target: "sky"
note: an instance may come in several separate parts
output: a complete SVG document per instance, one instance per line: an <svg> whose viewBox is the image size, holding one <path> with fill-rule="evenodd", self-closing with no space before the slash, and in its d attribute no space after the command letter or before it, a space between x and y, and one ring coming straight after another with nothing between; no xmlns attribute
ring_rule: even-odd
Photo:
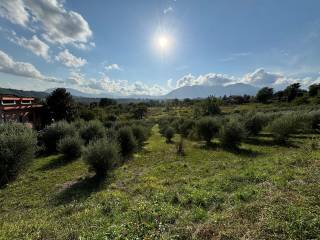
<svg viewBox="0 0 320 240"><path fill-rule="evenodd" d="M300 82L303 87L320 82L320 1L316 0L173 0L13 0L0 0L0 87L6 87L27 90L46 90L50 88L61 87L73 88L89 93L106 93L116 96L149 95L162 95L182 86L199 85L226 85L241 82L260 87L269 86L280 89L291 83Z"/></svg>

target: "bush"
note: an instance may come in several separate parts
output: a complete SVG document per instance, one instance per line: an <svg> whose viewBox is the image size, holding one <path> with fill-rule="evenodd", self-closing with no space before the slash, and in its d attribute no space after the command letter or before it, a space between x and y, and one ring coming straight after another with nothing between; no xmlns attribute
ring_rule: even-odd
<svg viewBox="0 0 320 240"><path fill-rule="evenodd" d="M319 110L317 111L313 111L309 112L308 116L310 123L310 127L314 130L319 129L320 127L320 112Z"/></svg>
<svg viewBox="0 0 320 240"><path fill-rule="evenodd" d="M222 126L222 127L219 134L219 139L222 147L230 149L233 149L238 148L245 135L245 131L243 125L238 121L233 119Z"/></svg>
<svg viewBox="0 0 320 240"><path fill-rule="evenodd" d="M256 114L252 113L251 113L246 115L244 121L244 125L246 132L250 135L257 135L263 128L267 120L266 119L263 114L259 113Z"/></svg>
<svg viewBox="0 0 320 240"><path fill-rule="evenodd" d="M272 134L275 141L275 142L282 143L288 142L287 141L290 135L296 133L299 128L298 129L299 121L299 120L296 115L292 114L286 114L276 119L269 124L268 128L269 130Z"/></svg>
<svg viewBox="0 0 320 240"><path fill-rule="evenodd" d="M115 167L119 162L119 150L116 144L106 141L108 140L102 139L100 139L95 142L91 142L88 146L84 154L84 158L85 162L89 165L91 170L95 172L97 177L104 177L106 176L108 171Z"/></svg>
<svg viewBox="0 0 320 240"><path fill-rule="evenodd" d="M185 137L189 136L189 135L194 127L195 125L195 121L187 119L185 120L184 120L182 124L180 126L180 134Z"/></svg>
<svg viewBox="0 0 320 240"><path fill-rule="evenodd" d="M104 137L105 135L105 130L101 122L97 120L91 120L93 121L89 121L84 127L80 129L80 135L81 137L85 142L87 144L91 141L99 139Z"/></svg>
<svg viewBox="0 0 320 240"><path fill-rule="evenodd" d="M1 125L0 126L0 186L1 186L15 179L27 163L33 158L36 148L36 138L35 134L32 130L21 124L13 123L6 123Z"/></svg>
<svg viewBox="0 0 320 240"><path fill-rule="evenodd" d="M144 143L147 139L147 133L143 126L136 125L131 127L133 135L136 140L137 143L139 147L142 147Z"/></svg>
<svg viewBox="0 0 320 240"><path fill-rule="evenodd" d="M123 127L118 130L117 138L120 146L120 151L123 157L124 156L128 156L132 154L135 150L137 146L137 144L133 135L132 131L130 127Z"/></svg>
<svg viewBox="0 0 320 240"><path fill-rule="evenodd" d="M166 142L168 143L172 142L172 138L174 137L175 132L173 128L171 127L167 127L167 128L164 132L164 137L166 138Z"/></svg>
<svg viewBox="0 0 320 240"><path fill-rule="evenodd" d="M210 117L206 117L199 120L196 125L198 135L204 140L205 140L207 145L210 145L212 139L218 132L220 127L220 123L214 118Z"/></svg>
<svg viewBox="0 0 320 240"><path fill-rule="evenodd" d="M57 145L59 141L63 138L67 136L73 136L77 133L75 127L64 121L59 121L61 122L58 122L48 126L40 133L39 138L39 142L43 144L47 153L52 153L57 152Z"/></svg>
<svg viewBox="0 0 320 240"><path fill-rule="evenodd" d="M68 136L60 140L57 147L59 152L64 155L66 159L75 159L81 156L82 144L82 143L81 139L77 136Z"/></svg>

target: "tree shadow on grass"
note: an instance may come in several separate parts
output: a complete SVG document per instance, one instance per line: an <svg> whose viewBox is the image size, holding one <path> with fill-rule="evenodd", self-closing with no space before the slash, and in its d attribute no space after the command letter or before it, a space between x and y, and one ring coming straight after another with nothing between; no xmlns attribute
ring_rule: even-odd
<svg viewBox="0 0 320 240"><path fill-rule="evenodd" d="M77 159L69 160L71 159L67 159L62 155L52 159L50 161L39 168L38 169L38 170L43 171L47 171L59 168L67 165L71 163Z"/></svg>
<svg viewBox="0 0 320 240"><path fill-rule="evenodd" d="M263 155L263 153L249 149L239 148L240 147L236 148L222 148L226 151L232 153L236 155L240 155L240 156L253 158Z"/></svg>
<svg viewBox="0 0 320 240"><path fill-rule="evenodd" d="M66 183L62 190L58 192L58 194L54 197L53 202L54 205L58 205L67 204L73 201L82 201L88 198L92 193L97 192L105 186L105 185L109 183L107 182L105 177L98 177L95 175L91 176L88 176L83 179L74 182Z"/></svg>
<svg viewBox="0 0 320 240"><path fill-rule="evenodd" d="M251 137L247 138L242 142L252 145L263 146L276 146L280 144L278 144L272 139L266 139Z"/></svg>
<svg viewBox="0 0 320 240"><path fill-rule="evenodd" d="M211 142L209 143L210 144L206 143L200 146L201 149L208 150L215 150L219 149L220 146L219 145L217 142Z"/></svg>
<svg viewBox="0 0 320 240"><path fill-rule="evenodd" d="M298 146L291 141L282 142L278 142L273 139L264 139L252 137L250 137L246 139L245 138L244 143L246 143L251 145L262 146L272 147L277 146L284 147L299 148Z"/></svg>

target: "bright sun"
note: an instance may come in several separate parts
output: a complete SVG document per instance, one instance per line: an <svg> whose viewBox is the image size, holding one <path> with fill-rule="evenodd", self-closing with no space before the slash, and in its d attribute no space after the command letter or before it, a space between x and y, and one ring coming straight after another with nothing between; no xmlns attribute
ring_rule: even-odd
<svg viewBox="0 0 320 240"><path fill-rule="evenodd" d="M172 46L172 41L169 35L162 34L155 37L155 46L157 49L161 54L165 54L169 52L169 51Z"/></svg>
<svg viewBox="0 0 320 240"><path fill-rule="evenodd" d="M158 39L158 45L160 48L160 49L164 50L168 48L169 46L169 41L167 37L165 36L160 36Z"/></svg>

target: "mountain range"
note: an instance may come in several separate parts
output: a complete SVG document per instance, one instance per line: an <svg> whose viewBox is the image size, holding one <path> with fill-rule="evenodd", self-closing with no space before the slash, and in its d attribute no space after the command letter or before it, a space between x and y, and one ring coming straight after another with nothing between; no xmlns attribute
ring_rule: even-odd
<svg viewBox="0 0 320 240"><path fill-rule="evenodd" d="M219 86L209 86L201 85L185 86L175 89L165 95L159 96L139 95L123 96L119 96L112 94L105 93L97 94L85 93L75 89L67 88L67 91L71 93L74 97L81 98L90 99L94 98L97 99L104 98L127 99L170 99L199 98L203 98L213 95L211 96L221 97L225 95L256 95L259 89L251 85L242 83L238 83L225 86L217 85ZM4 88L0 88L0 95L14 95L24 97L29 97L44 98L48 96L54 89L49 89L45 91L28 91L13 89Z"/></svg>

